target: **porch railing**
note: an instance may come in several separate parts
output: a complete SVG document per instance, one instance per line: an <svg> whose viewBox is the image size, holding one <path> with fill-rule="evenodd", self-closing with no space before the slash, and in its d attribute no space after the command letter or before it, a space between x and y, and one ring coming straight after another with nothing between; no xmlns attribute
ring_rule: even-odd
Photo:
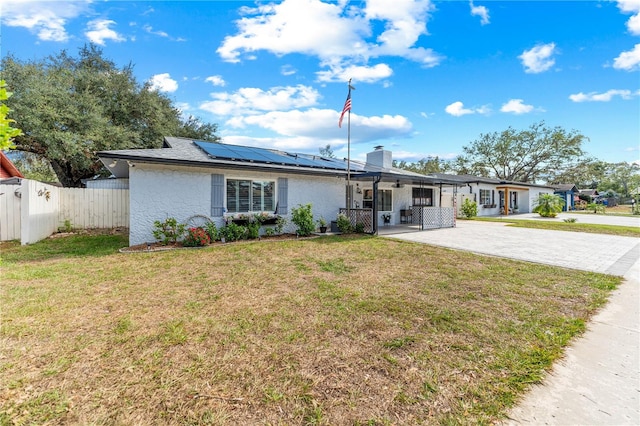
<svg viewBox="0 0 640 426"><path fill-rule="evenodd" d="M373 209L368 208L364 209L353 209L339 208L339 214L343 214L348 217L349 217L351 224L354 228L359 224L363 224L363 229L365 233L373 233Z"/></svg>
<svg viewBox="0 0 640 426"><path fill-rule="evenodd" d="M421 224L422 229L433 229L455 227L455 212L453 207L428 207L414 206L412 209L412 217L413 223Z"/></svg>

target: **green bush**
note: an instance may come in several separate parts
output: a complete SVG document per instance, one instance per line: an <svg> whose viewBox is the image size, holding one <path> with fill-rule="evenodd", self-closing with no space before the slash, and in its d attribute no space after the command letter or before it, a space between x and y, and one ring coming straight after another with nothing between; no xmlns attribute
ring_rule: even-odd
<svg viewBox="0 0 640 426"><path fill-rule="evenodd" d="M206 231L209 237L211 242L215 241L219 239L218 231L217 227L214 222L210 221L206 223L205 228Z"/></svg>
<svg viewBox="0 0 640 426"><path fill-rule="evenodd" d="M247 234L247 229L245 226L239 225L233 222L229 222L225 227L220 228L219 233L220 239L224 238L226 242L231 242L240 240L245 238Z"/></svg>
<svg viewBox="0 0 640 426"><path fill-rule="evenodd" d="M154 223L154 227L153 234L154 238L163 244L163 245L174 244L184 235L186 226L183 224L179 224L175 218L168 218L163 222L156 220Z"/></svg>
<svg viewBox="0 0 640 426"><path fill-rule="evenodd" d="M476 202L472 201L468 198L465 198L465 199L461 207L461 210L463 214L466 218L470 219L477 216L478 212L478 206Z"/></svg>
<svg viewBox="0 0 640 426"><path fill-rule="evenodd" d="M538 213L543 217L550 217L552 218L557 216L557 214L561 212L564 205L564 200L560 196L553 194L540 194L536 201L536 205L533 210L534 213Z"/></svg>
<svg viewBox="0 0 640 426"><path fill-rule="evenodd" d="M307 236L312 234L315 230L315 224L314 222L311 203L307 203L307 204L292 208L292 216L291 221L295 224L297 228L296 233L301 236Z"/></svg>
<svg viewBox="0 0 640 426"><path fill-rule="evenodd" d="M344 214L339 214L337 217L337 226L340 232L343 233L349 233L353 232L353 228L350 219Z"/></svg>

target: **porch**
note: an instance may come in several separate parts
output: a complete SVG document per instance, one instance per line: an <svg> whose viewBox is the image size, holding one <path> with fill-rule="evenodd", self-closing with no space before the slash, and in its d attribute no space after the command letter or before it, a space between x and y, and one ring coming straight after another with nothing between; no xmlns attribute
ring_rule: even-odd
<svg viewBox="0 0 640 426"><path fill-rule="evenodd" d="M456 212L454 207L438 207L414 206L410 208L401 210L400 223L390 221L391 215L382 214L382 223L377 219L377 215L375 209L367 208L357 208L351 209L341 208L338 213L349 217L351 224L355 230L359 225L365 233L383 234L422 231L422 230L456 227Z"/></svg>

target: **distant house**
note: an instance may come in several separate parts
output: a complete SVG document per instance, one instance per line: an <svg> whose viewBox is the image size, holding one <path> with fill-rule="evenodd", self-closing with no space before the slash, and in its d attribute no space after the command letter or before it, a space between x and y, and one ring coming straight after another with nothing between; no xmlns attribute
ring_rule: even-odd
<svg viewBox="0 0 640 426"><path fill-rule="evenodd" d="M19 178L24 178L23 174L20 172L8 157L3 151L0 151L0 179Z"/></svg>
<svg viewBox="0 0 640 426"><path fill-rule="evenodd" d="M559 195L565 202L563 207L563 211L569 211L575 209L575 203L579 190L575 184L560 184L554 186L554 194Z"/></svg>
<svg viewBox="0 0 640 426"><path fill-rule="evenodd" d="M466 175L435 174L435 176L459 181L459 185L456 189L456 201L458 206L462 205L465 199L470 199L478 204L478 216L493 216L532 212L538 198L540 194L548 194L553 193L553 187L549 186L496 179ZM444 189L445 194L451 189Z"/></svg>
<svg viewBox="0 0 640 426"><path fill-rule="evenodd" d="M578 195L582 195L591 197L591 200L595 201L595 200L599 195L598 191L595 189L579 189Z"/></svg>
<svg viewBox="0 0 640 426"><path fill-rule="evenodd" d="M336 221L338 214L348 214L352 223L363 223L365 232L377 233L380 226L403 225L419 230L455 226L456 207L468 196L480 205L480 215L496 215L531 211L533 203L540 193L553 193L551 187L467 176L437 174L425 175L392 167L392 153L379 147L366 155L366 161L333 158L268 149L207 142L166 136L161 149L136 149L98 152L99 158L117 180L128 180L130 207L130 245L153 241L154 222L172 218L187 224L196 216L206 216L219 226L244 216L256 214L285 217L290 221L292 208L311 202L315 219L322 217L328 222Z"/></svg>

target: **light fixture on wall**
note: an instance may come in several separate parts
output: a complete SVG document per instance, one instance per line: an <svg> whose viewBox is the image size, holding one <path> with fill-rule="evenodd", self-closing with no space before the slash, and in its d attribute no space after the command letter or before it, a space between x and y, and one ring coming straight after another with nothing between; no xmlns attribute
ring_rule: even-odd
<svg viewBox="0 0 640 426"><path fill-rule="evenodd" d="M359 187L359 183L357 183L356 186L356 193L360 194L362 193L362 189Z"/></svg>
<svg viewBox="0 0 640 426"><path fill-rule="evenodd" d="M117 161L119 160L115 159L112 163L110 163L108 167L110 168L114 168L117 164Z"/></svg>

